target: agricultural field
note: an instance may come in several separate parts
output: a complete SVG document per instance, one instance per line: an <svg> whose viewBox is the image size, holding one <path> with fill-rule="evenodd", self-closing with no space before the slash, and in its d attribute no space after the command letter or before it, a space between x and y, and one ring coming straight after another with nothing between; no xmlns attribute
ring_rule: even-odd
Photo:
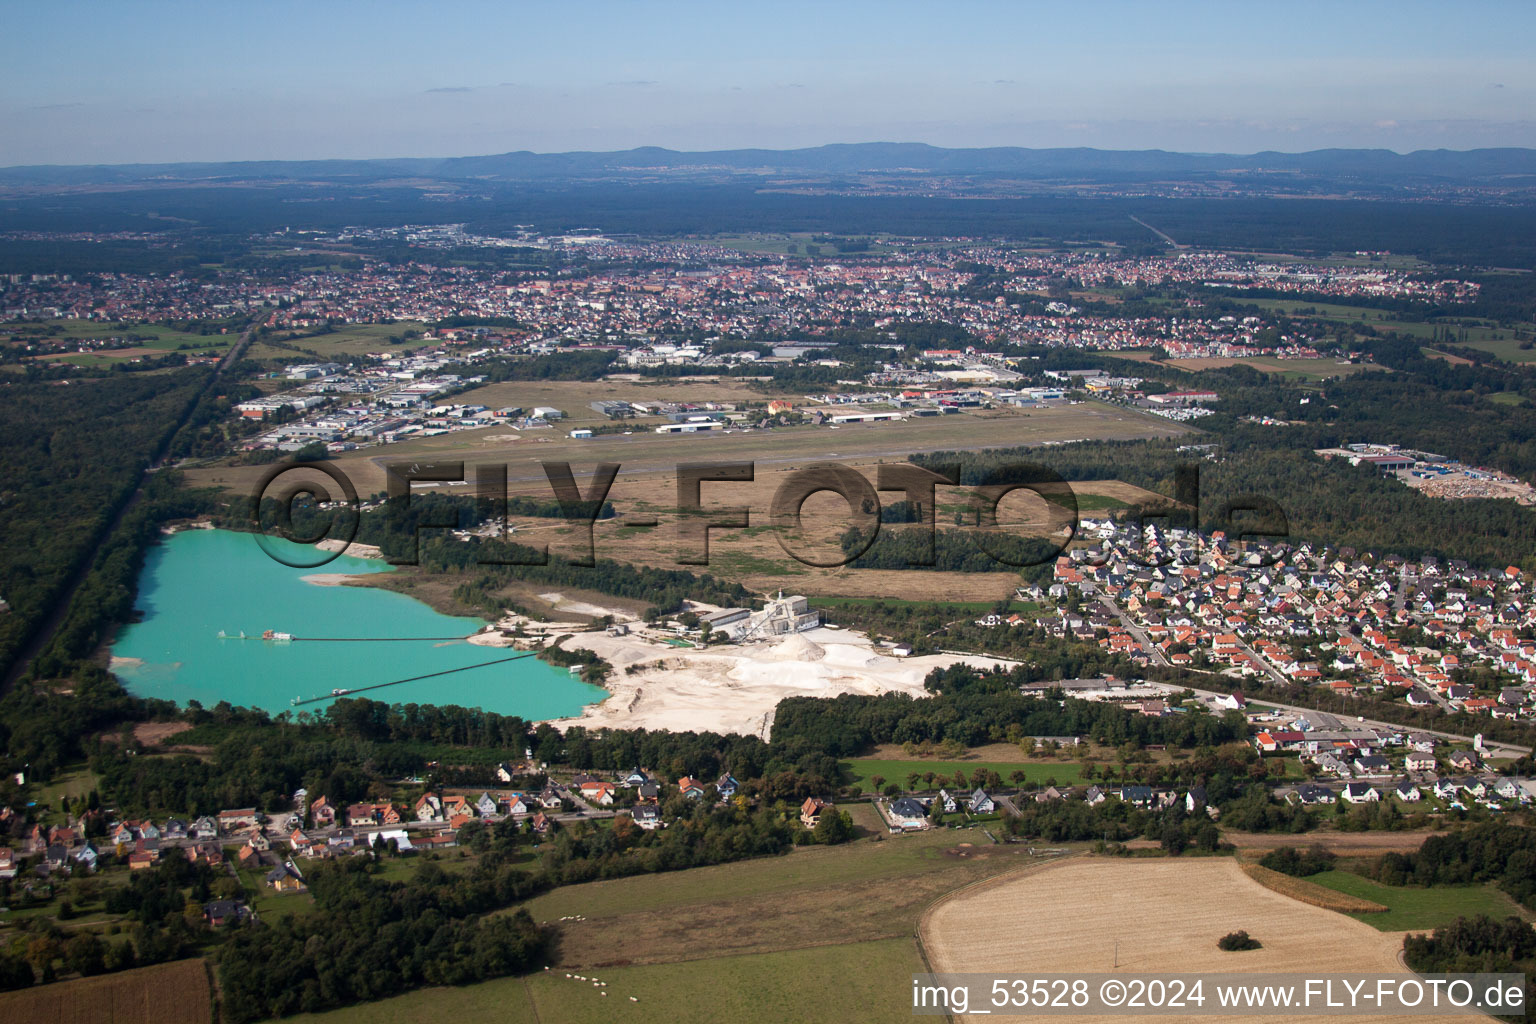
<svg viewBox="0 0 1536 1024"><path fill-rule="evenodd" d="M1484 914L1497 920L1511 915L1529 917L1513 900L1492 885L1404 887L1382 885L1345 870L1331 870L1308 876L1307 881L1335 891L1386 906L1386 912L1350 915L1382 931L1430 930L1453 921L1458 917Z"/></svg>
<svg viewBox="0 0 1536 1024"><path fill-rule="evenodd" d="M934 972L1005 972L1071 973L1101 971L1157 973L1352 971L1398 973L1402 937L1268 890L1245 875L1236 861L1229 858L1067 860L1026 876L1002 878L962 890L937 903L923 918L920 934ZM1217 939L1241 929L1263 944L1258 950L1235 953L1218 950ZM1116 1022L1124 1017L1079 1017L1074 1020ZM1232 1016L1224 1020L1260 1021L1269 1018Z"/></svg>
<svg viewBox="0 0 1536 1024"><path fill-rule="evenodd" d="M597 523L593 535L598 557L668 568L688 567L681 558L700 555L695 544L684 545L678 528L676 467L683 462L740 460L754 463L752 481L706 484L700 489L705 508L746 507L751 527L710 531L707 571L766 594L781 588L795 593L922 600L934 597L935 573L921 570L856 570L808 565L787 553L767 518L774 494L793 473L817 462L832 461L858 469L869 479L880 462L902 462L913 452L975 449L980 435L989 447L1095 437L1148 437L1184 433L1184 426L1127 409L1095 403L1020 413L1012 410L911 421L822 427L808 426L704 435L658 435L638 425L634 433L570 440L566 431L580 422L597 422L584 400L602 397L595 384L550 383L493 385L477 399L490 406L554 404L572 415L559 429L520 431L493 426L364 450L332 461L364 495L385 490L384 463L407 457L507 464L509 493L548 500L552 493L541 463L569 460L583 488L594 463L616 462L622 467L608 495L620 515ZM813 494L802 506L801 535L791 547L816 563L841 561L839 539L852 523L848 502L831 491ZM1069 514L1034 494L1019 489L999 504L999 528L1037 537L1061 528ZM992 602L1009 597L1018 580L1016 571L1000 562L997 572L944 574L944 600L952 602ZM1088 481L1072 484L1082 514L1163 498L1120 481ZM519 538L561 554L576 554L580 533L560 519L512 519ZM218 485L246 494L267 468L216 466L186 470L190 486ZM668 390L679 387L696 400L741 398L740 382L729 382L718 394L701 385L660 385L657 398L678 397ZM963 496L940 490L939 524L951 527L962 514ZM615 398L637 394L627 384L611 393ZM881 501L897 501L901 495L886 491ZM654 526L630 525L636 520L653 520ZM1049 465L1048 448L1039 457Z"/></svg>
<svg viewBox="0 0 1536 1024"><path fill-rule="evenodd" d="M71 980L0 994L0 1020L38 1024L84 1024L88 1022L109 1022L113 1024L210 1024L212 1017L208 974L203 960L185 960L95 977Z"/></svg>
<svg viewBox="0 0 1536 1024"><path fill-rule="evenodd" d="M508 978L460 988L423 990L380 1002L323 1013L288 1018L296 1024L374 1024L380 1020L406 1024L437 1024L444 1020L494 1020L502 1024L614 1024L652 1022L672 1024L713 1024L724 1020L804 1022L881 1022L896 1019L908 1008L906 990L892 982L923 970L915 942L908 937L746 956L728 956L641 967L617 967L583 974L583 978L603 981L601 989L588 980L566 977L567 971L541 972L527 978Z"/></svg>
<svg viewBox="0 0 1536 1024"><path fill-rule="evenodd" d="M1513 363L1529 363L1536 362L1536 347L1526 348L1525 344L1510 337L1508 332L1502 330L1496 333L1503 334L1501 338L1490 338L1480 329L1471 329L1465 346L1489 353L1498 359Z"/></svg>
<svg viewBox="0 0 1536 1024"><path fill-rule="evenodd" d="M407 332L423 332L428 326L415 320L390 323L341 325L325 333L297 333L282 331L274 332L270 339L277 344L261 345L257 358L286 358L300 361L301 355L283 347L287 346L312 351L327 359L341 359L379 352L397 353L401 351L436 346L437 342L426 342L419 337L406 339Z"/></svg>
<svg viewBox="0 0 1536 1024"><path fill-rule="evenodd" d="M1317 380L1350 375L1378 367L1369 363L1347 363L1328 357L1312 359L1280 359L1269 355L1242 358L1220 357L1168 359L1165 365L1190 372L1244 365L1264 372L1278 374L1294 380Z"/></svg>
<svg viewBox="0 0 1536 1024"><path fill-rule="evenodd" d="M955 845L952 833L931 832L894 838L864 838L840 847L798 847L786 855L679 872L589 883L557 889L526 904L537 920L559 924L557 961L548 972L451 989L429 989L377 1003L292 1019L312 1024L459 1019L482 1012L516 1024L636 1022L640 1024L732 1020L796 1021L808 1024L888 1021L906 1013L906 980L924 967L912 934L923 909L947 891L1001 873L1040 868L1021 847ZM870 807L850 805L855 814Z"/></svg>

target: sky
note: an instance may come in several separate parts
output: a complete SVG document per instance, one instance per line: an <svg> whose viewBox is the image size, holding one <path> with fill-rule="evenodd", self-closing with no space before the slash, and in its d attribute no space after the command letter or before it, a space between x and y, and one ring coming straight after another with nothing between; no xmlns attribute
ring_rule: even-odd
<svg viewBox="0 0 1536 1024"><path fill-rule="evenodd" d="M645 145L694 150L884 141L959 147L1060 146L1240 153L1343 147L1413 149L1536 145L1536 63L1527 54L1536 24L1536 4L1349 3L868 2L773 3L525 2L207 2L50 0L9 6L0 35L0 165L480 155L513 151L619 150Z"/></svg>

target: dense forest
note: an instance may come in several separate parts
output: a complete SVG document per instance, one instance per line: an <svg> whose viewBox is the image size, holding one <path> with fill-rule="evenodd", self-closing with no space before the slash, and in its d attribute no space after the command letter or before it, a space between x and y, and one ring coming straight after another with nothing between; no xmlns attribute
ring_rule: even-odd
<svg viewBox="0 0 1536 1024"><path fill-rule="evenodd" d="M307 866L306 881L315 900L315 913L283 915L258 927L238 928L217 956L225 1017L236 1024L380 999L427 985L460 985L529 970L546 956L552 935L535 924L525 909L508 914L488 913L534 894L543 887L514 866L482 863L471 876L450 875L432 863L423 866L401 883L379 878L374 862L349 859Z"/></svg>
<svg viewBox="0 0 1536 1024"><path fill-rule="evenodd" d="M68 580L98 555L107 528L135 490L144 469L168 441L180 418L185 415L208 375L207 368L189 368L169 372L122 374L68 381L20 379L5 382L0 407L0 511L6 542L0 550L0 595L10 606L0 617L0 675L7 671L21 644L51 610Z"/></svg>

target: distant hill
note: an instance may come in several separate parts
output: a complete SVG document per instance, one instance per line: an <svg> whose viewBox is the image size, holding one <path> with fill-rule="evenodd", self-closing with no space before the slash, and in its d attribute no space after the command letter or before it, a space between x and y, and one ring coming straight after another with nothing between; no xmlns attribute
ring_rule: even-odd
<svg viewBox="0 0 1536 1024"><path fill-rule="evenodd" d="M1528 187L1536 176L1536 149L1506 148L1463 151L1429 150L1400 154L1387 150L1326 149L1300 153L1198 154L1155 150L1119 151L1084 148L1036 149L1019 148L949 149L914 143L862 143L789 150L751 149L688 153L653 147L614 152L514 153L471 157L63 166L0 167L0 184L38 187L255 182L360 183L406 178L447 181L534 182L664 178L745 177L791 174L904 176L920 174L1047 181L1070 179L1102 182L1147 179L1277 178L1455 185Z"/></svg>

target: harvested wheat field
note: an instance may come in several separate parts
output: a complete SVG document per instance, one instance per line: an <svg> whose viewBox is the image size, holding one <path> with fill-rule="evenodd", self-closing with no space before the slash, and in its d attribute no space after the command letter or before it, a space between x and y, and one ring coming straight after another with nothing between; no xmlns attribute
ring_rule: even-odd
<svg viewBox="0 0 1536 1024"><path fill-rule="evenodd" d="M1398 960L1403 934L1381 932L1348 917L1296 901L1257 884L1231 859L1076 859L1021 877L1006 878L961 890L931 907L920 924L920 932L934 972L1064 973L1351 972L1408 973ZM1245 952L1222 952L1216 940L1234 930L1246 930L1263 948ZM1124 1024L1126 1015L1084 1016L1072 1020ZM1235 1015L1200 1018L1256 1022L1273 1018ZM1397 1021L1398 1016L1352 1017L1356 1021ZM1328 1017L1286 1017L1293 1021L1323 1021ZM1118 968L1113 959L1118 936Z"/></svg>
<svg viewBox="0 0 1536 1024"><path fill-rule="evenodd" d="M211 1019L210 988L203 960L185 960L96 977L61 982L0 994L0 1021L24 1021L28 1024L85 1024L89 1022L110 1022L114 1024L207 1024Z"/></svg>

